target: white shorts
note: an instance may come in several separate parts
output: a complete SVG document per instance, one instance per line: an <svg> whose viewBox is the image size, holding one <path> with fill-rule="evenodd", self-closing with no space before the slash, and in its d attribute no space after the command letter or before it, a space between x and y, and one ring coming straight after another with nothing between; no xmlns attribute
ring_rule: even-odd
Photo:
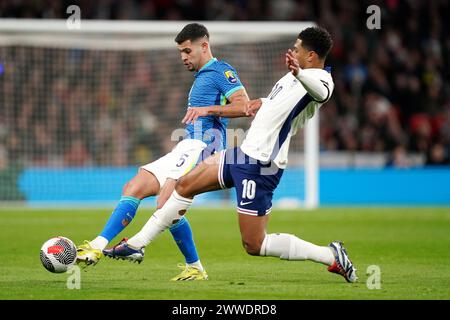
<svg viewBox="0 0 450 320"><path fill-rule="evenodd" d="M157 178L161 189L167 178L177 179L186 174L194 168L202 152L207 146L204 142L196 139L186 139L179 142L169 153L155 161L140 167L143 169L152 173Z"/></svg>

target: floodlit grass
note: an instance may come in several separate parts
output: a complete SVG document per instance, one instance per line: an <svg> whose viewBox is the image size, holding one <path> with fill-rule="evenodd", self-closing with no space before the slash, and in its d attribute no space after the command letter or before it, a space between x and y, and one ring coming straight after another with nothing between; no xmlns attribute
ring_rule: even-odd
<svg viewBox="0 0 450 320"><path fill-rule="evenodd" d="M306 261L284 261L274 258L248 256L242 248L236 214L232 209L194 209L188 213L201 259L209 274L211 280L199 282L168 282L170 278L179 272L176 264L184 261L168 231L147 248L144 262L139 265L104 258L87 272L81 271L81 290L69 290L66 285L69 274L52 274L42 267L39 257L39 249L44 242L53 236L64 235L79 245L85 239L92 239L102 228L112 210L0 210L0 299L240 299L450 299L450 208L327 208L314 211L272 210L268 231L294 234L305 240L318 244L325 245L334 240L343 240L351 259L357 268L360 281L355 284L346 283L342 277L327 272L326 266ZM140 229L150 215L151 209L140 209L135 220L120 236L131 236ZM381 271L381 289L370 290L365 283L370 276L365 273L370 265L378 265Z"/></svg>

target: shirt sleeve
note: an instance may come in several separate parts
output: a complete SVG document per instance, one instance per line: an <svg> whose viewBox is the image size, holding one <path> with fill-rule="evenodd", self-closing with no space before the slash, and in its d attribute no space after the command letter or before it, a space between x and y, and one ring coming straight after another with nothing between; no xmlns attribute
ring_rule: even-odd
<svg viewBox="0 0 450 320"><path fill-rule="evenodd" d="M215 78L216 85L219 91L227 98L240 89L244 88L235 70L230 67L224 66L217 70L217 74Z"/></svg>
<svg viewBox="0 0 450 320"><path fill-rule="evenodd" d="M297 78L302 84L307 91L312 97L316 101L322 103L326 102L330 97L333 90L334 85L331 77L322 70L310 69L303 69L298 72Z"/></svg>

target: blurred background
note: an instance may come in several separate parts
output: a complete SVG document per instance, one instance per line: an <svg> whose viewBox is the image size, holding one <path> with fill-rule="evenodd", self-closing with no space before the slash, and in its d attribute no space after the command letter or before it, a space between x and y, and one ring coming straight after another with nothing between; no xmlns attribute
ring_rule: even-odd
<svg viewBox="0 0 450 320"><path fill-rule="evenodd" d="M208 21L310 21L328 29L335 43L327 62L333 69L335 90L331 99L320 111L320 204L325 205L348 204L450 204L450 2L445 0L332 1L256 0L215 1L157 0L110 0L88 1L13 0L0 2L0 18L53 19L67 19L66 8L74 4L81 8L81 19L160 21L202 21L208 28ZM0 43L0 200L13 201L89 200L93 201L118 199L122 184L135 173L138 166L154 160L168 152L175 145L169 138L172 131L180 125L193 75L184 71L175 48L137 51L71 48ZM235 66L251 98L266 96L275 82L285 73L283 56L301 30L292 30L292 35L277 42L265 41L244 43L235 45L216 44L211 37L213 54ZM292 148L291 171L300 174L288 176L282 190L295 196L297 189L305 189L301 181L303 142L299 138ZM369 15L365 9L374 4L381 8L381 30L369 30L366 25ZM243 119L232 122L234 127L247 129L250 121ZM93 189L103 189L99 196L91 194ZM81 184L74 186L67 182L75 180ZM229 138L229 145L237 142Z"/></svg>

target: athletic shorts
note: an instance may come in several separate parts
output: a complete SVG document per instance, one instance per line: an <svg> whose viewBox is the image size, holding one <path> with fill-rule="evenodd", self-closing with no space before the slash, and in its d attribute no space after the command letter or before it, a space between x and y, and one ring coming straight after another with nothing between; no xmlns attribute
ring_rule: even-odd
<svg viewBox="0 0 450 320"><path fill-rule="evenodd" d="M207 145L200 140L194 139L186 139L179 142L169 153L155 161L141 167L140 168L150 172L155 176L159 183L161 189L167 178L177 179L191 171L202 158L202 152L206 149Z"/></svg>
<svg viewBox="0 0 450 320"><path fill-rule="evenodd" d="M273 162L264 163L248 156L239 148L234 148L221 151L218 178L222 189L235 187L237 199L237 211L242 214L257 216L263 216L270 213L272 205L273 192L277 187L283 173L283 169L278 168Z"/></svg>

